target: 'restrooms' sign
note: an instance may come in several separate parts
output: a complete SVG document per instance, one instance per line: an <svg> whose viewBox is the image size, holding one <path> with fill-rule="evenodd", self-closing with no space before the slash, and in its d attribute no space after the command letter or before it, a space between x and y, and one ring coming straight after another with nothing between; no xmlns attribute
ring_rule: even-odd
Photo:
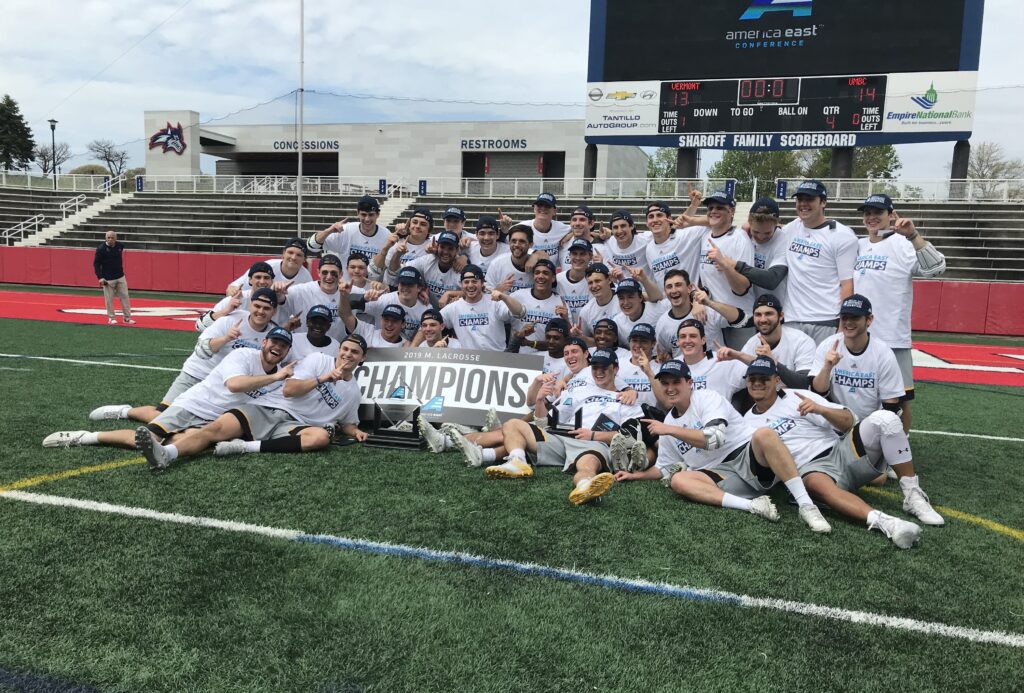
<svg viewBox="0 0 1024 693"><path fill-rule="evenodd" d="M372 420L374 405L418 405L426 419L436 422L449 422L480 426L488 409L494 406L503 420L528 413L527 391L531 382L543 370L543 356L469 350L400 348L375 348L368 351L366 359L355 373L362 395L360 419Z"/></svg>

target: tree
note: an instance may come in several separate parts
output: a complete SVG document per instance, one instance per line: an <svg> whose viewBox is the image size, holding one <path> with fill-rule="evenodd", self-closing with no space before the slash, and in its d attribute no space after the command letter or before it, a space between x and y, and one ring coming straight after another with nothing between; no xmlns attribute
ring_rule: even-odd
<svg viewBox="0 0 1024 693"><path fill-rule="evenodd" d="M1024 178L1024 162L1019 158L1007 158L1000 144L992 142L981 142L971 148L968 166L968 178L973 181L969 187L973 199L1019 199L1024 196L1024 191L1020 185L1015 183L1002 183L997 181L1007 179L1018 181Z"/></svg>
<svg viewBox="0 0 1024 693"><path fill-rule="evenodd" d="M647 179L672 179L676 178L677 160L677 148L661 147L656 150L654 156L648 158Z"/></svg>
<svg viewBox="0 0 1024 693"><path fill-rule="evenodd" d="M97 159L105 164L114 177L120 176L124 172L127 167L128 161L128 154L126 150L118 149L116 145L112 142L107 140L94 140L87 145L88 151Z"/></svg>
<svg viewBox="0 0 1024 693"><path fill-rule="evenodd" d="M110 175L110 171L106 168L97 164L87 164L75 168L69 171L69 175Z"/></svg>
<svg viewBox="0 0 1024 693"><path fill-rule="evenodd" d="M902 166L899 156L892 145L858 147L855 151L852 178L877 180L884 179L895 179ZM818 179L830 177L832 156L832 149L802 150L798 156L802 166L802 175L807 178Z"/></svg>
<svg viewBox="0 0 1024 693"><path fill-rule="evenodd" d="M34 152L34 159L41 170L43 174L48 174L59 168L71 158L70 146L66 143L58 143L56 146L56 156L50 146L37 147Z"/></svg>
<svg viewBox="0 0 1024 693"><path fill-rule="evenodd" d="M18 104L6 93L0 103L0 165L5 170L12 170L27 169L34 156L35 145L31 131L20 112Z"/></svg>
<svg viewBox="0 0 1024 693"><path fill-rule="evenodd" d="M753 191L753 180L757 178L760 194L773 194L775 178L792 178L799 177L801 173L795 153L791 151L755 151L731 150L726 152L721 160L711 167L708 173L708 178L736 178L737 184L735 196L739 199L750 199Z"/></svg>
<svg viewBox="0 0 1024 693"><path fill-rule="evenodd" d="M126 170L124 173L126 180L133 182L136 176L145 176L145 167L137 167Z"/></svg>

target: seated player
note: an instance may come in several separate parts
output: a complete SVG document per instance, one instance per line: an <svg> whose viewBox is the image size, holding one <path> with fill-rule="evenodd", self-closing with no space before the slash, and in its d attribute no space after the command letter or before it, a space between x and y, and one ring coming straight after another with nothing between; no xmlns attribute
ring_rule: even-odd
<svg viewBox="0 0 1024 693"><path fill-rule="evenodd" d="M445 335L445 328L441 312L433 308L428 308L422 313L419 329L409 345L414 347L458 349L462 347L457 339Z"/></svg>
<svg viewBox="0 0 1024 693"><path fill-rule="evenodd" d="M313 281L313 277L305 265L307 258L307 245L299 238L291 238L285 245L281 257L267 260L267 264L271 267L276 281L289 284L300 284ZM226 293L229 297L238 294L244 289L250 278L248 272L238 278L227 287Z"/></svg>
<svg viewBox="0 0 1024 693"><path fill-rule="evenodd" d="M577 389L571 396L571 411L566 426L550 426L546 429L519 419L509 419L502 425L503 445L508 452L508 462L488 467L485 472L489 478L526 478L533 475L533 469L528 460L539 466L556 466L573 475L573 489L569 495L570 502L577 505L588 502L605 494L614 483L614 477L609 471L610 451L608 445L619 429L631 421L635 428L643 411L636 405L626 406L619 401L615 389L617 358L613 351L599 349L590 356L595 385ZM456 441L469 463L481 455L480 447L458 435ZM539 396L534 411L535 419L547 417L547 399ZM568 407L570 403L563 399L561 403Z"/></svg>
<svg viewBox="0 0 1024 693"><path fill-rule="evenodd" d="M276 293L267 287L255 290L250 300L250 312L222 317L200 334L194 352L186 359L181 370L157 406L148 405L133 407L129 404L103 405L91 411L88 417L92 420L132 419L144 423L150 422L182 393L203 380L224 357L234 349L243 348L258 349L261 341L275 325L271 320L278 306Z"/></svg>
<svg viewBox="0 0 1024 693"><path fill-rule="evenodd" d="M407 342L402 337L406 322L406 313L401 304L396 303L385 306L380 312L380 325L379 329L369 323L358 320L352 310L350 299L350 285L342 282L339 292L339 298L338 309L339 317L350 334L359 334L370 348L392 348L405 346Z"/></svg>
<svg viewBox="0 0 1024 693"><path fill-rule="evenodd" d="M290 333L281 328L273 328L257 349L237 349L228 354L202 381L177 397L173 403L149 422L148 429L162 440L169 442L173 437L189 429L206 425L231 408L260 398L280 387L282 382L292 375L293 365L279 366L288 357L292 339ZM62 431L51 434L43 440L43 447L66 447L88 445L105 445L132 448L136 447L136 430L92 431Z"/></svg>
<svg viewBox="0 0 1024 693"><path fill-rule="evenodd" d="M251 266L248 273L249 281L249 287L232 296L226 296L222 299L211 309L198 318L195 323L196 331L200 332L211 325L219 318L240 311L248 311L249 302L252 292L260 288L272 288L274 281L274 271L267 262L257 261ZM278 292L279 304L284 297L283 293Z"/></svg>
<svg viewBox="0 0 1024 693"><path fill-rule="evenodd" d="M496 288L488 294L484 294L484 276L482 271L474 265L467 265L462 271L462 297L440 310L447 329L453 332L463 348L496 351L504 351L506 347L505 328L516 319L523 319L526 314L525 308L517 300Z"/></svg>
<svg viewBox="0 0 1024 693"><path fill-rule="evenodd" d="M226 455L261 452L302 452L325 448L331 442L331 435L328 428L340 423L342 432L358 441L364 440L368 435L358 429L358 410L361 398L358 383L352 375L361 362L368 347L360 335L350 335L341 344L336 357L318 353L311 354L296 364L293 376L284 381L284 386L251 403L236 406L202 428L192 430L169 445L161 445L146 427L136 428L136 445L143 453L154 472L165 469L176 459L200 454L216 442L215 455Z"/></svg>
<svg viewBox="0 0 1024 693"><path fill-rule="evenodd" d="M616 479L621 481L662 478L673 491L694 502L726 508L742 510L773 521L779 518L778 511L767 493L780 479L797 502L800 519L815 533L828 533L831 528L809 496L791 455L777 434L769 428L752 429L727 401L714 391L693 389L689 369L683 361L673 360L662 365L657 375L670 408L663 423L650 418L644 420L651 432L659 437L657 465L640 472L617 471Z"/></svg>
<svg viewBox="0 0 1024 693"><path fill-rule="evenodd" d="M910 548L919 538L921 531L917 525L886 514L872 508L853 492L877 477L887 464L892 466L900 476L904 497L903 510L930 525L943 525L944 520L931 506L914 470L909 441L897 416L889 411L875 411L858 423L850 409L829 402L817 394L801 389L782 389L774 361L760 356L749 367L747 372L748 392L756 404L744 417L752 426L766 426L775 431L790 451L811 495L840 514L865 522L869 529L879 529L900 548ZM842 438L836 439L836 430L842 432Z"/></svg>
<svg viewBox="0 0 1024 693"><path fill-rule="evenodd" d="M337 353L339 342L328 334L333 321L332 311L327 305L314 305L306 312L306 332L294 333L291 352L294 359L299 361L310 353L317 352L332 355Z"/></svg>

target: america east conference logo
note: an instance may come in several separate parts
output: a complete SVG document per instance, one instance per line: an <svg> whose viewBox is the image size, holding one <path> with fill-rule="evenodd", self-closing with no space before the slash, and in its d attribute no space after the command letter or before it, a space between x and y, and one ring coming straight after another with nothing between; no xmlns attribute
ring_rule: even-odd
<svg viewBox="0 0 1024 693"><path fill-rule="evenodd" d="M818 37L821 25L792 26L769 28L751 28L751 24L747 23L741 27L725 32L724 39L733 43L735 49L778 49L801 48L807 45L804 41ZM813 0L753 0L739 18L740 21L749 22L785 15L793 19L807 19L812 16Z"/></svg>
<svg viewBox="0 0 1024 693"><path fill-rule="evenodd" d="M754 20L761 19L767 12L789 12L794 17L809 17L812 13L812 0L755 0L741 16L740 20Z"/></svg>
<svg viewBox="0 0 1024 693"><path fill-rule="evenodd" d="M156 132L149 140L149 149L153 149L158 147L162 147L162 153L172 151L181 156L187 147L183 137L183 128L180 122L176 126L172 126L168 120L166 127Z"/></svg>

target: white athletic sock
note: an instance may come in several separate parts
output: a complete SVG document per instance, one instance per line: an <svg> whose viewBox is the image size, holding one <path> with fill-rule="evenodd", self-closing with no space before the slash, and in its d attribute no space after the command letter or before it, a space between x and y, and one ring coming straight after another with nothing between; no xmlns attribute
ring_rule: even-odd
<svg viewBox="0 0 1024 693"><path fill-rule="evenodd" d="M99 445L98 432L89 432L82 436L79 442L81 446L82 445Z"/></svg>
<svg viewBox="0 0 1024 693"><path fill-rule="evenodd" d="M526 460L526 455L524 450L516 448L509 451L509 460L513 459Z"/></svg>
<svg viewBox="0 0 1024 693"><path fill-rule="evenodd" d="M919 481L919 477L916 475L911 477L900 477L898 481L905 497L908 496L913 489L920 489Z"/></svg>
<svg viewBox="0 0 1024 693"><path fill-rule="evenodd" d="M868 515L866 520L866 524L870 527L875 524L882 519L883 515L880 511L872 510Z"/></svg>
<svg viewBox="0 0 1024 693"><path fill-rule="evenodd" d="M121 408L118 413L118 419L128 419L128 413L131 407L127 405Z"/></svg>
<svg viewBox="0 0 1024 693"><path fill-rule="evenodd" d="M253 440L255 441L245 441L245 451L248 453L256 453L260 452L261 441Z"/></svg>
<svg viewBox="0 0 1024 693"><path fill-rule="evenodd" d="M168 460L172 460L177 459L179 455L178 450L175 445L171 444L172 445L164 445L163 447L168 456Z"/></svg>
<svg viewBox="0 0 1024 693"><path fill-rule="evenodd" d="M589 476L582 479L578 482L577 481L576 486L578 489L581 485L585 484L589 484L589 482L594 478L591 476Z"/></svg>
<svg viewBox="0 0 1024 693"><path fill-rule="evenodd" d="M491 448L484 448L482 451L482 462L493 462L497 460L495 449Z"/></svg>
<svg viewBox="0 0 1024 693"><path fill-rule="evenodd" d="M787 488L799 506L813 505L813 502L807 492L801 477L798 476L784 482Z"/></svg>
<svg viewBox="0 0 1024 693"><path fill-rule="evenodd" d="M725 492L722 500L722 508L741 510L744 511L749 511L753 501Z"/></svg>

